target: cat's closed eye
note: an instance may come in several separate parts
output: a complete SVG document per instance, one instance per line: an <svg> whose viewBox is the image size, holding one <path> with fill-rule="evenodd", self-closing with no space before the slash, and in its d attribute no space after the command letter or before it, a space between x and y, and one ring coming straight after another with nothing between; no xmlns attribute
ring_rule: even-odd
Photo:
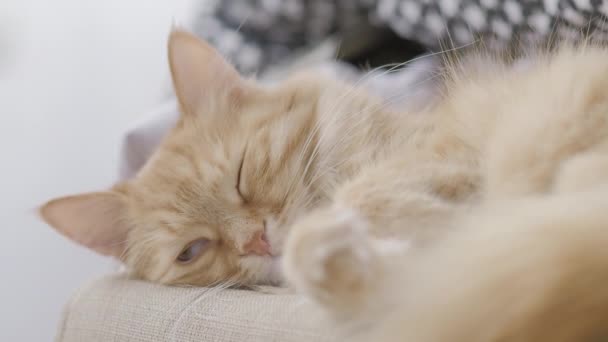
<svg viewBox="0 0 608 342"><path fill-rule="evenodd" d="M239 196L242 200L244 204L245 202L246 204L247 200L243 194L243 192L241 189L241 176L244 163L245 155L245 151L242 156L239 168L237 175L236 189Z"/></svg>
<svg viewBox="0 0 608 342"><path fill-rule="evenodd" d="M176 259L177 262L181 264L187 264L195 260L208 248L210 240L204 238L200 238L189 243L180 253Z"/></svg>

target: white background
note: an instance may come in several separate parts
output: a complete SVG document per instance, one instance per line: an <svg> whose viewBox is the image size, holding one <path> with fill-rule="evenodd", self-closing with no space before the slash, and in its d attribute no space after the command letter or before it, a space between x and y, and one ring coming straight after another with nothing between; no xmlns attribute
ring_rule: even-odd
<svg viewBox="0 0 608 342"><path fill-rule="evenodd" d="M69 242L36 219L34 209L44 201L54 196L96 189L111 185L117 174L117 161L121 135L127 126L159 102L168 81L165 41L173 20L182 23L190 0L0 0L0 283L0 341L51 341L55 334L62 307L71 294L87 280L111 270L114 266L111 262Z"/></svg>

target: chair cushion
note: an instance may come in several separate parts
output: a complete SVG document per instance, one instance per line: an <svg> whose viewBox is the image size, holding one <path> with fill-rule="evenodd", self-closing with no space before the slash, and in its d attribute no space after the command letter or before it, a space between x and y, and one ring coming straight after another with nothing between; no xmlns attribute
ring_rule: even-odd
<svg viewBox="0 0 608 342"><path fill-rule="evenodd" d="M115 274L96 280L78 290L66 306L63 319L56 340L60 342L133 341L225 342L232 341L282 341L338 341L337 332L323 313L300 296L292 294L269 294L246 290L169 287L131 279L123 274Z"/></svg>

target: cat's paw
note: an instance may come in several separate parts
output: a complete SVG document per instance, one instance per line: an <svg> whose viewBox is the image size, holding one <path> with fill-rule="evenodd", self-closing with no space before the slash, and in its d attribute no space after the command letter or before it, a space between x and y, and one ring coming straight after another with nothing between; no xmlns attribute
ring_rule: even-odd
<svg viewBox="0 0 608 342"><path fill-rule="evenodd" d="M296 223L287 242L283 262L283 269L288 281L299 291L326 306L330 306L335 310L352 308L365 298L367 293L378 280L380 269L379 257L373 247L373 241L367 233L366 222L357 215L354 211L333 209L325 209L311 214Z"/></svg>

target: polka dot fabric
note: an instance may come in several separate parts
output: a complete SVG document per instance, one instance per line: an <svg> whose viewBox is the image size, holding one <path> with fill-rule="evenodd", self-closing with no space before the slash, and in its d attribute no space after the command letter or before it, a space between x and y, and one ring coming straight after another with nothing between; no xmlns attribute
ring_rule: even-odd
<svg viewBox="0 0 608 342"><path fill-rule="evenodd" d="M261 71L287 57L295 50L304 49L317 43L329 34L347 35L363 23L388 27L403 38L415 40L432 49L438 49L441 41L448 39L454 44L463 45L471 42L478 36L498 46L507 44L514 39L535 41L545 38L550 34L569 39L580 37L583 33L592 35L595 39L608 40L608 0L381 0L208 0L201 4L202 9L195 22L194 31L218 47L243 73L251 73Z"/></svg>

